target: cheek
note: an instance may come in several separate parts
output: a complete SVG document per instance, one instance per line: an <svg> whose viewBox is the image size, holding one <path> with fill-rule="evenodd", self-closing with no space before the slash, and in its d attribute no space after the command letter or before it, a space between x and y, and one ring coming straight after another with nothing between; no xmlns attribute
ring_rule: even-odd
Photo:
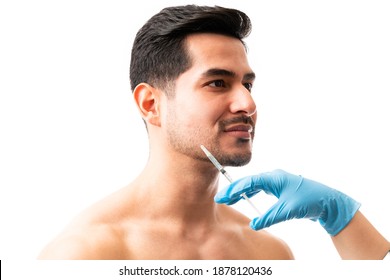
<svg viewBox="0 0 390 280"><path fill-rule="evenodd" d="M213 126L217 124L221 117L224 113L223 107L220 102L201 101L201 100L194 99L194 100L184 102L180 104L176 104L175 111L176 118L180 121L181 120L182 125L188 126L190 128L195 126L207 127L209 130Z"/></svg>

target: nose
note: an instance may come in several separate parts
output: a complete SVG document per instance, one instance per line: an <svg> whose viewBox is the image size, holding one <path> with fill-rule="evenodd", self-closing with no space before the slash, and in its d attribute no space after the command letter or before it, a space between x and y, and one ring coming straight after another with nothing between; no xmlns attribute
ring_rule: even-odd
<svg viewBox="0 0 390 280"><path fill-rule="evenodd" d="M243 114L247 116L251 116L255 114L257 110L256 105L253 98L251 94L246 88L242 86L242 87L234 91L232 95L232 100L230 104L230 110L233 114L237 114L238 113Z"/></svg>

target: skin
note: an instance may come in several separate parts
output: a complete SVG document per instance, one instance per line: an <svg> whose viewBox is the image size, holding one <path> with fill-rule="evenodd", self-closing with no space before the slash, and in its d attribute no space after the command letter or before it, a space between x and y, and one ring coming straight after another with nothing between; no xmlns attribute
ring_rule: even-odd
<svg viewBox="0 0 390 280"><path fill-rule="evenodd" d="M217 191L219 173L203 153L199 146L203 143L223 165L242 165L250 160L257 114L256 107L249 90L254 80L254 74L248 63L245 48L238 39L214 34L197 34L188 36L186 43L193 61L192 67L177 78L175 85L175 97L167 98L164 92L147 84L139 84L134 91L134 98L140 113L147 124L150 142L150 156L147 164L141 173L132 183L87 209L41 252L39 259L292 259L293 256L288 246L281 240L263 230L256 232L249 228L249 219L228 206L215 204L213 199Z"/></svg>
<svg viewBox="0 0 390 280"><path fill-rule="evenodd" d="M369 260L380 260L384 258L390 250L390 244L368 220L360 211L358 211L347 226L339 233L331 238L338 252L342 259Z"/></svg>

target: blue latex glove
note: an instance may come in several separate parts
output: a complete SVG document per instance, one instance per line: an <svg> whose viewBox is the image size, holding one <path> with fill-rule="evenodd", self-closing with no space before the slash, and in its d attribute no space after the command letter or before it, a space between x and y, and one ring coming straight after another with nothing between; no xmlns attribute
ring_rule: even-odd
<svg viewBox="0 0 390 280"><path fill-rule="evenodd" d="M275 171L252 176L245 177L233 183L216 194L215 198L215 202L229 205L233 204L242 199L241 193L245 193L249 198L263 190L268 194L272 194L279 199L262 217L258 217L252 220L250 224L251 228L255 230L259 230L280 222L296 218L307 218L314 221L318 220L320 223L330 235L336 235L348 224L359 208L360 204L348 196L336 190L314 181L288 173L282 170L275 170Z"/></svg>

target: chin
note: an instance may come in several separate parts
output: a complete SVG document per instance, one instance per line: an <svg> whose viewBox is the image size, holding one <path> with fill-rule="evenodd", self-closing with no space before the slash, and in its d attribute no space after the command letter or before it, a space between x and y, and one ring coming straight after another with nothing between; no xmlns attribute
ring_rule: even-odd
<svg viewBox="0 0 390 280"><path fill-rule="evenodd" d="M236 167L243 166L247 164L251 161L252 155L252 153L231 153L233 154L226 155L222 158L221 163L222 165L227 166L231 166Z"/></svg>
<svg viewBox="0 0 390 280"><path fill-rule="evenodd" d="M226 166L229 166L238 167L247 165L250 162L251 158L247 159L246 159L238 161L230 162L232 163Z"/></svg>

